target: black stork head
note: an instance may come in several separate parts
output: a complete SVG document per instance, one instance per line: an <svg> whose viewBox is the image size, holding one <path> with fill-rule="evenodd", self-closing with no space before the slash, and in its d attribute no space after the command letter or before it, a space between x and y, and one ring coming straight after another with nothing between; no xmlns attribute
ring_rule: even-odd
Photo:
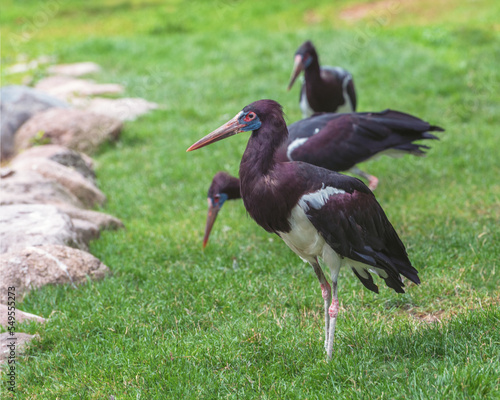
<svg viewBox="0 0 500 400"><path fill-rule="evenodd" d="M285 136L280 138L274 137L268 137L269 141L276 141L279 145L288 134L283 117L283 112L280 104L273 100L263 99L250 104L232 118L228 122L196 142L187 149L187 152L195 150L215 142L242 132L254 132L259 131L262 126L278 128L278 131L284 132Z"/></svg>
<svg viewBox="0 0 500 400"><path fill-rule="evenodd" d="M234 117L226 123L201 139L188 148L187 152L192 151L241 132L252 132L252 136L256 139L247 145L247 151L250 146L258 155L262 169L268 168L274 164L274 153L278 146L285 141L288 134L281 105L274 100L259 100L247 106ZM240 185L240 180L224 173L220 173L215 176L209 191L208 196L209 209L204 239L204 247L206 246L212 228L218 213L225 200L241 198ZM260 168L255 163L250 162L252 169Z"/></svg>
<svg viewBox="0 0 500 400"><path fill-rule="evenodd" d="M319 64L318 56L316 50L311 41L306 41L299 47L295 54L294 65L290 81L288 86L288 90L291 89L295 81L301 72L309 67L314 64Z"/></svg>
<svg viewBox="0 0 500 400"><path fill-rule="evenodd" d="M232 176L225 172L221 171L214 176L208 192L208 196L207 200L208 204L208 211L205 232L203 242L203 248L205 248L208 242L209 236L218 214L226 200L241 199L240 188L240 183L238 178Z"/></svg>
<svg viewBox="0 0 500 400"><path fill-rule="evenodd" d="M259 129L261 125L261 121L255 112L250 110L245 110L250 106L247 106L234 117L216 130L199 140L188 148L187 152L195 150L215 142L245 131L251 131Z"/></svg>

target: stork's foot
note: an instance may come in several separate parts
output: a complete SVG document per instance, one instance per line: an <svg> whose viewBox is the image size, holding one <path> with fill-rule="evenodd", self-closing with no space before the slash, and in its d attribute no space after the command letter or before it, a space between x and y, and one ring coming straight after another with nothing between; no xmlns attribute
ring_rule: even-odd
<svg viewBox="0 0 500 400"><path fill-rule="evenodd" d="M369 189L373 191L374 190L377 188L379 181L377 177L370 175L368 175L369 185L368 184Z"/></svg>

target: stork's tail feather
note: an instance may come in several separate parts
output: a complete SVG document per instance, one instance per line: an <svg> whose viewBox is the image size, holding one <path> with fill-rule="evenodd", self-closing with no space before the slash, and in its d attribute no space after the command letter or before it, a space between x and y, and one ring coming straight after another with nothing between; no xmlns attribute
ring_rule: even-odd
<svg viewBox="0 0 500 400"><path fill-rule="evenodd" d="M445 131L440 127L435 125L431 125L427 122L409 114L404 113L392 110L386 110L378 113L357 113L356 125L357 133L368 141L371 141L370 148L373 154L391 150L398 150L389 155L396 157L405 153L421 156L425 155L425 151L430 147L414 143L423 140L439 140L439 138L430 132Z"/></svg>
<svg viewBox="0 0 500 400"><path fill-rule="evenodd" d="M367 278L362 277L356 270L355 268L352 268L352 270L356 276L362 283L366 288L378 294L379 292L378 286L375 284L371 275L368 271L367 274Z"/></svg>
<svg viewBox="0 0 500 400"><path fill-rule="evenodd" d="M365 249L370 251L371 255L363 257L364 261L368 261L365 267L363 275L354 268L352 268L353 272L366 288L378 294L378 288L374 282L370 272L375 272L384 279L387 286L399 293L404 293L404 284L401 277L403 275L414 283L419 284L418 272L411 264L407 257L401 253L399 257L389 256L383 252L374 250L367 246ZM381 272L384 270L385 274Z"/></svg>
<svg viewBox="0 0 500 400"><path fill-rule="evenodd" d="M415 156L422 157L426 155L426 151L430 149L430 147L425 145L419 144L410 143L406 143L401 145L394 147L395 150L401 151L405 153L411 154ZM401 155L397 154L396 157Z"/></svg>
<svg viewBox="0 0 500 400"><path fill-rule="evenodd" d="M430 125L429 131L444 131L446 130L441 127L434 125Z"/></svg>

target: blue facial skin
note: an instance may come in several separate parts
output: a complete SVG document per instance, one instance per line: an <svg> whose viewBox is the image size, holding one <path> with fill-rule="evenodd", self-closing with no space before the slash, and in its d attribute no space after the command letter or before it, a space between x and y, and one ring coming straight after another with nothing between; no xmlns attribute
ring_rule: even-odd
<svg viewBox="0 0 500 400"><path fill-rule="evenodd" d="M217 195L212 197L211 198L212 207L216 207L220 209L224 203L228 198L228 195L225 193L221 193Z"/></svg>
<svg viewBox="0 0 500 400"><path fill-rule="evenodd" d="M253 131L259 129L261 125L261 121L256 114L254 119L250 121L246 121L244 120L247 115L254 112L250 111L250 112L244 113L238 119L241 124L245 124L246 126L240 129L243 131Z"/></svg>
<svg viewBox="0 0 500 400"><path fill-rule="evenodd" d="M312 62L312 57L307 54L304 54L302 62L305 70Z"/></svg>

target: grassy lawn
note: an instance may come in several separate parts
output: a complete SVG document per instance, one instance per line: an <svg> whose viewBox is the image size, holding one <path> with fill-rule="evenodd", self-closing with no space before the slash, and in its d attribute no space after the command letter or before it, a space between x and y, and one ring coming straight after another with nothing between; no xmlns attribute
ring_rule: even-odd
<svg viewBox="0 0 500 400"><path fill-rule="evenodd" d="M104 69L94 80L125 84L128 96L138 96L163 104L163 108L127 125L119 143L105 146L96 157L99 185L110 201L103 210L122 219L128 229L103 234L90 251L112 269L112 276L100 282L91 282L75 290L70 286L46 287L27 296L18 308L50 319L45 325L25 324L17 329L40 334L41 340L33 344L17 369L17 399L178 399L182 398L391 399L500 399L500 234L500 176L498 127L500 123L500 2L493 0L436 0L380 2L368 7L352 0L292 1L155 1L17 1L5 0L2 7L2 67L13 65L19 52L31 58L53 54L59 62L97 61ZM248 217L241 202L226 202L205 252L201 246L206 213L206 193L213 174L222 169L235 175L248 137L242 135L187 155L185 149L256 99L271 98L283 104L289 124L299 119L298 86L286 92L295 50L306 38L314 41L323 64L340 65L352 71L358 91L360 111L378 111L388 108L405 111L446 129L425 158L381 159L361 167L381 180L375 194L399 233L422 280L422 285L408 285L406 294L399 295L383 285L379 296L366 290L350 271L343 271L339 279L340 312L333 361L327 364L323 348L323 302L315 274L276 237L266 233ZM7 75L3 67L2 85L22 82L24 75ZM45 76L42 68L35 77Z"/></svg>

